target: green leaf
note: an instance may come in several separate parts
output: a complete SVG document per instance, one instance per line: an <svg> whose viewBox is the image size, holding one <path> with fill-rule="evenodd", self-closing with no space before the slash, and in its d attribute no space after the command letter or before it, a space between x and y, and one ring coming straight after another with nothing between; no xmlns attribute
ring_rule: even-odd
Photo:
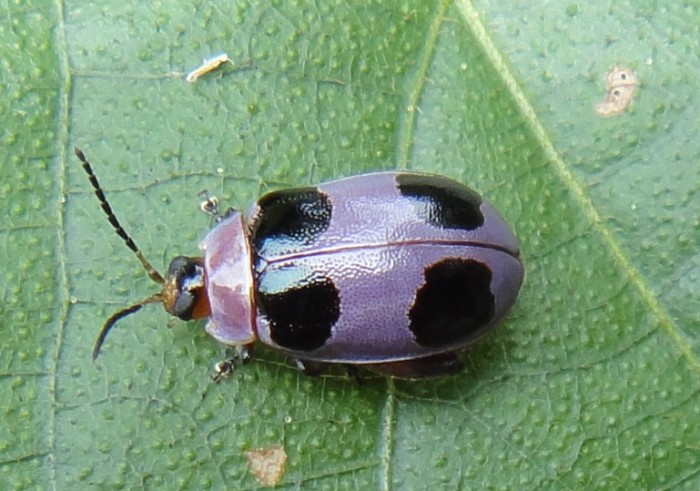
<svg viewBox="0 0 700 491"><path fill-rule="evenodd" d="M289 459L280 486L289 489L700 489L700 158L697 69L700 64L700 10L692 3L550 3L546 7L520 2L221 2L51 2L35 0L6 4L0 28L2 64L0 197L7 210L0 223L1 308L0 488L251 489L260 486L249 469L245 451L281 444ZM528 273L519 301L502 327L465 355L466 370L461 375L427 382L404 382L369 376L360 384L336 372L312 379L276 353L260 348L255 361L216 386L207 373L226 352L202 331L203 323L172 322L154 306L119 322L95 365L89 357L99 328L111 313L156 291L137 261L106 222L71 148L74 144L86 151L119 218L149 260L162 270L174 254L194 254L210 223L198 208L200 190L207 189L226 206L244 208L267 190L381 169L415 169L448 174L481 191L505 214L520 238ZM629 110L603 119L592 108L605 97L605 73L617 63L635 70L642 83ZM223 50L234 61L190 84L183 77L203 59Z"/></svg>

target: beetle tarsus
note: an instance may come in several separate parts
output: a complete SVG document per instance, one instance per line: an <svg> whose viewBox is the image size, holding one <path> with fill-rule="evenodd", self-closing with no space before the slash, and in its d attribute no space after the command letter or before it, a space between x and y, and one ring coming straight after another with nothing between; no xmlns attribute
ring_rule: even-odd
<svg viewBox="0 0 700 491"><path fill-rule="evenodd" d="M301 370L304 375L313 377L320 375L321 369L318 363L315 363L308 360L294 359L295 364L299 370Z"/></svg>
<svg viewBox="0 0 700 491"><path fill-rule="evenodd" d="M216 363L211 378L214 383L219 383L223 379L229 378L233 372L235 365L237 360L233 358L225 360Z"/></svg>
<svg viewBox="0 0 700 491"><path fill-rule="evenodd" d="M218 383L223 379L229 378L233 372L236 366L248 364L252 359L250 346L244 345L236 348L236 350L230 358L217 362L211 375L211 378L214 383Z"/></svg>
<svg viewBox="0 0 700 491"><path fill-rule="evenodd" d="M213 218L216 223L219 223L234 214L237 210L230 206L225 212L221 213L219 206L219 201L217 197L209 194L208 190L202 190L197 195L204 200L200 204L200 209L205 213Z"/></svg>
<svg viewBox="0 0 700 491"><path fill-rule="evenodd" d="M209 194L208 190L199 191L198 196L204 200L200 204L200 209L205 213L213 217L216 221L220 221L221 215L219 209L219 202L217 197Z"/></svg>

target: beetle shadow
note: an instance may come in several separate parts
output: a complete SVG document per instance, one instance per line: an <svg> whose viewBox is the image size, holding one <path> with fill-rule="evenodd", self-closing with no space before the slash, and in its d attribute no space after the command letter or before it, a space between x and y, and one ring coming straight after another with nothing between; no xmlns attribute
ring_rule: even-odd
<svg viewBox="0 0 700 491"><path fill-rule="evenodd" d="M454 374L414 379L393 378L390 384L387 376L375 373L359 365L317 363L295 360L260 344L256 345L250 360L230 366L224 365L226 372L223 376L215 369L220 362L230 359L235 350L224 348L212 362L212 373L217 382L212 381L202 394L203 398L218 385L225 386L233 379L247 377L245 373L254 369L259 377L271 380L282 377L286 380L292 378L309 390L319 390L356 391L355 397L367 396L370 401L383 397L389 385L402 397L451 402L462 401L477 396L480 392L493 389L494 385L502 384L515 375L506 367L510 366L508 353L517 349L516 342L510 334L501 327L500 335L484 337L456 354L463 367Z"/></svg>
<svg viewBox="0 0 700 491"><path fill-rule="evenodd" d="M450 402L463 401L476 396L484 390L492 390L494 385L506 382L513 374L503 368L508 366L508 353L515 348L515 344L506 337L501 336L495 339L492 335L476 342L465 349L457 353L459 361L464 365L461 370L454 374L444 376L413 380L394 379L397 392L406 397Z"/></svg>

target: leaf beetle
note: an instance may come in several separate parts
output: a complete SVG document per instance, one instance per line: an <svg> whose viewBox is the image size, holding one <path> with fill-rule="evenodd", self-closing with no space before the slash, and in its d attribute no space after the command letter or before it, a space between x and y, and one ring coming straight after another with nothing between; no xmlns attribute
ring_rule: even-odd
<svg viewBox="0 0 700 491"><path fill-rule="evenodd" d="M201 243L202 256L192 257L179 256L172 260L164 278L146 259L117 220L83 151L74 149L113 228L137 256L153 281L162 285L161 291L112 315L101 330L92 353L95 359L115 322L151 303L162 303L168 313L184 320L209 317L205 330L220 343L239 348L238 360L247 360L250 347L258 341L298 361L302 368L330 362L362 367L390 376L409 379L453 373L461 367L455 353L496 327L514 303L523 280L524 270L517 239L496 209L467 186L440 175L406 172L383 172L359 175L313 186L273 191L260 198L247 215L233 209L222 216L212 199L206 205L217 221ZM220 377L228 372L233 364L226 362L217 365Z"/></svg>

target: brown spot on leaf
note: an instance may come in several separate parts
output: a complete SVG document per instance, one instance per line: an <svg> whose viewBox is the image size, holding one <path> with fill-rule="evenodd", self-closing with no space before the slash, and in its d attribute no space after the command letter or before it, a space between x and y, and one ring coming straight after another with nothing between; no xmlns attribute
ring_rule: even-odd
<svg viewBox="0 0 700 491"><path fill-rule="evenodd" d="M284 473L287 460L287 455L284 449L281 445L271 445L271 446L259 449L250 450L245 452L248 461L251 474L264 486L274 486L279 483Z"/></svg>
<svg viewBox="0 0 700 491"><path fill-rule="evenodd" d="M606 76L606 85L607 95L605 99L594 106L594 110L602 117L610 117L624 112L630 105L636 93L637 88L639 85L639 80L636 73L629 68L620 65L616 65L610 70Z"/></svg>

